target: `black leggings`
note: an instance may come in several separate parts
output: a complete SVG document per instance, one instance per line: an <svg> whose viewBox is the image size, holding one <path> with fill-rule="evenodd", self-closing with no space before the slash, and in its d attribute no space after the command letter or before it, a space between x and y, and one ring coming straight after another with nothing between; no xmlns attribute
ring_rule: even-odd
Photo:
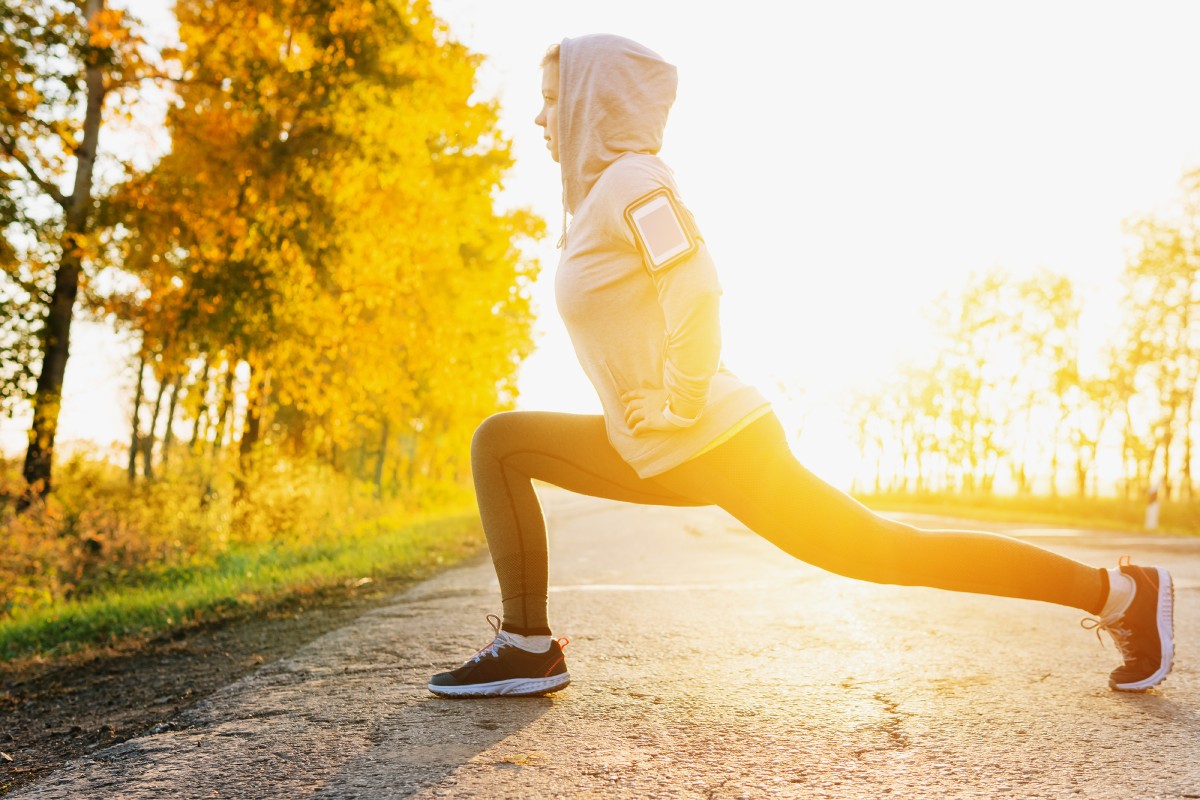
<svg viewBox="0 0 1200 800"><path fill-rule="evenodd" d="M675 506L719 505L753 531L797 558L840 575L877 583L920 586L1044 601L1097 613L1106 597L1103 571L1016 539L993 533L923 530L878 515L805 469L792 455L777 417L771 412L714 449L652 478L641 479L608 443L602 416L536 412L505 412L486 419L476 431L472 447L472 461L478 504L501 589L505 630L525 634L550 633L547 615L547 540L544 517L531 480L541 480L581 494L636 503Z"/></svg>

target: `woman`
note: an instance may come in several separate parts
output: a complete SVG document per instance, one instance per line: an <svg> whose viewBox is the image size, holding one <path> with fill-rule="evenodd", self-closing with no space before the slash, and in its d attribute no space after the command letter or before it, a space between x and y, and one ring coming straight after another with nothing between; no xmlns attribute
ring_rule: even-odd
<svg viewBox="0 0 1200 800"><path fill-rule="evenodd" d="M1122 564L1116 569L1097 569L1015 539L989 533L921 530L877 515L801 467L789 451L783 429L765 398L721 366L717 273L695 222L679 198L672 173L656 155L676 89L676 69L647 48L618 36L596 35L564 40L543 59L543 108L537 117L553 159L561 164L565 207L572 215L556 277L556 300L582 366L600 398L604 416L527 412L500 413L484 421L473 438L472 463L480 512L501 588L503 608L493 642L457 669L433 676L427 688L445 696L537 695L562 689L570 681L559 641L553 639L547 616L547 539L542 512L531 482L538 479L587 495L652 505L719 505L756 532L799 559L841 575L879 583L930 587L1044 601L1078 608L1099 617L1084 624L1111 633L1125 660L1109 677L1115 690L1140 691L1159 684L1170 671L1173 653L1172 584L1166 569Z"/></svg>

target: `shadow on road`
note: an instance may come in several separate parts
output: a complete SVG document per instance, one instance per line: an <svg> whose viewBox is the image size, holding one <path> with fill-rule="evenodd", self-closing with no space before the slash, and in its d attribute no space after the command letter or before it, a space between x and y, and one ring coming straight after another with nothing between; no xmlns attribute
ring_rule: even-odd
<svg viewBox="0 0 1200 800"><path fill-rule="evenodd" d="M1180 730L1195 729L1200 721L1200 717L1191 703L1177 701L1170 696L1171 687L1168 676L1168 683L1158 690L1142 693L1113 692L1111 697L1130 713L1140 714L1169 722L1180 727Z"/></svg>
<svg viewBox="0 0 1200 800"><path fill-rule="evenodd" d="M448 699L431 697L381 719L372 735L373 747L351 761L314 796L321 798L359 798L406 797L437 784L454 782L451 776L463 766L498 743L532 724L556 704L553 698ZM499 760L494 766L519 768L523 765L520 756Z"/></svg>

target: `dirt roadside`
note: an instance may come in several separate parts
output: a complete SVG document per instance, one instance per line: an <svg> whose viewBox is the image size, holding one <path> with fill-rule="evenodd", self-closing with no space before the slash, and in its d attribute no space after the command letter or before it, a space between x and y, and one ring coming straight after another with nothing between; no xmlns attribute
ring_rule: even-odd
<svg viewBox="0 0 1200 800"><path fill-rule="evenodd" d="M0 665L0 797L34 782L71 760L155 730L169 730L175 716L220 688L272 661L287 657L312 640L385 603L413 583L400 579L382 579L360 586L337 586L298 596L255 612L177 632L169 637L48 661Z"/></svg>

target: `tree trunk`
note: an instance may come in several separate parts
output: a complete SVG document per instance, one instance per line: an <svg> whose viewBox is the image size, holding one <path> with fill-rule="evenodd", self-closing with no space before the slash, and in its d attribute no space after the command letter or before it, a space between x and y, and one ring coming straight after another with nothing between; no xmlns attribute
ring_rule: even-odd
<svg viewBox="0 0 1200 800"><path fill-rule="evenodd" d="M248 393L246 416L239 444L239 464L238 477L235 483L235 495L240 501L248 494L246 478L249 474L253 465L252 456L260 437L260 425L266 390L266 377L261 370L252 370Z"/></svg>
<svg viewBox="0 0 1200 800"><path fill-rule="evenodd" d="M207 415L208 407L207 401L208 393L208 382L210 370L210 360L205 354L203 368L199 379L196 384L201 394L201 401L193 427L189 448L193 454L198 454L198 444L201 438L201 431Z"/></svg>
<svg viewBox="0 0 1200 800"><path fill-rule="evenodd" d="M382 499L383 495L383 485L384 467L386 458L389 436L390 424L390 420L386 415L383 420L380 441L378 456L376 463L375 475L376 495L377 499Z"/></svg>
<svg viewBox="0 0 1200 800"><path fill-rule="evenodd" d="M173 424L176 412L180 377L177 372L171 377L170 397L166 427L164 434L163 444L161 456L161 463L165 469L168 462L171 445L173 441Z"/></svg>
<svg viewBox="0 0 1200 800"><path fill-rule="evenodd" d="M145 358L144 354L139 358L138 370L131 423L131 438L128 463L128 479L131 484L136 479L136 462L141 438L140 431L140 409L143 393L143 380L145 365Z"/></svg>
<svg viewBox="0 0 1200 800"><path fill-rule="evenodd" d="M1025 496L1032 494L1032 483L1028 473L1028 463L1030 459L1029 436L1024 436L1022 443L1022 451L1019 457L1019 465L1017 477L1018 494ZM1034 404L1032 398L1025 406L1025 420L1024 431L1032 430L1032 420Z"/></svg>
<svg viewBox="0 0 1200 800"><path fill-rule="evenodd" d="M1057 436L1052 443L1052 449L1050 469L1050 484L1049 489L1051 498L1055 498L1058 496L1057 481L1057 477L1059 466L1058 445Z"/></svg>
<svg viewBox="0 0 1200 800"><path fill-rule="evenodd" d="M258 441L260 434L260 426L261 414L260 401L255 400L248 407L243 434L239 443L239 456L245 459L249 457Z"/></svg>
<svg viewBox="0 0 1200 800"><path fill-rule="evenodd" d="M1086 498L1087 472L1085 465L1082 447L1076 452L1076 465L1075 463L1077 496L1081 499Z"/></svg>
<svg viewBox="0 0 1200 800"><path fill-rule="evenodd" d="M882 470L881 451L877 450L875 465L874 487L874 491L877 496L881 493L881 472Z"/></svg>
<svg viewBox="0 0 1200 800"><path fill-rule="evenodd" d="M1173 437L1171 430L1173 424L1173 420L1167 423L1167 432L1164 437L1163 446L1163 468L1161 488L1161 496L1163 500L1167 500L1171 499L1171 492L1172 486L1171 479L1172 475L1171 470L1171 448Z"/></svg>
<svg viewBox="0 0 1200 800"><path fill-rule="evenodd" d="M195 455L199 455L200 451L200 442L206 438L205 432L207 428L207 407L205 407L194 421L190 447L190 451Z"/></svg>
<svg viewBox="0 0 1200 800"><path fill-rule="evenodd" d="M158 390L153 408L148 434L143 439L142 445L143 453L143 474L146 479L153 479L152 452L154 443L156 439L156 431L163 398L167 388L167 381L160 381Z"/></svg>
<svg viewBox="0 0 1200 800"><path fill-rule="evenodd" d="M211 454L213 458L217 457L225 438L230 408L232 404L232 391L233 373L232 364L227 364L222 389L218 414L215 424L215 431Z"/></svg>
<svg viewBox="0 0 1200 800"><path fill-rule="evenodd" d="M1140 476L1140 466L1133 445L1135 436L1128 399L1123 405L1124 419L1124 430L1122 434L1122 446L1124 481L1125 485L1124 500L1130 500L1137 485L1137 481ZM1134 468L1132 475L1130 469L1131 463Z"/></svg>
<svg viewBox="0 0 1200 800"><path fill-rule="evenodd" d="M87 88L87 100L80 146L77 151L77 166L72 195L67 199L62 255L55 276L55 282L41 335L43 357L33 402L33 419L23 471L26 487L18 503L17 510L24 510L35 500L50 492L54 445L62 397L62 386L70 345L70 330L82 266L82 254L78 240L87 232L92 200L92 178L100 130L105 92L102 59L90 57L85 53L85 80ZM103 9L104 0L85 0L84 14L90 24Z"/></svg>
<svg viewBox="0 0 1200 800"><path fill-rule="evenodd" d="M1190 501L1193 497L1192 460L1192 447L1193 437L1192 433L1194 396L1190 390L1185 399L1184 449L1183 460L1181 467L1181 495Z"/></svg>

